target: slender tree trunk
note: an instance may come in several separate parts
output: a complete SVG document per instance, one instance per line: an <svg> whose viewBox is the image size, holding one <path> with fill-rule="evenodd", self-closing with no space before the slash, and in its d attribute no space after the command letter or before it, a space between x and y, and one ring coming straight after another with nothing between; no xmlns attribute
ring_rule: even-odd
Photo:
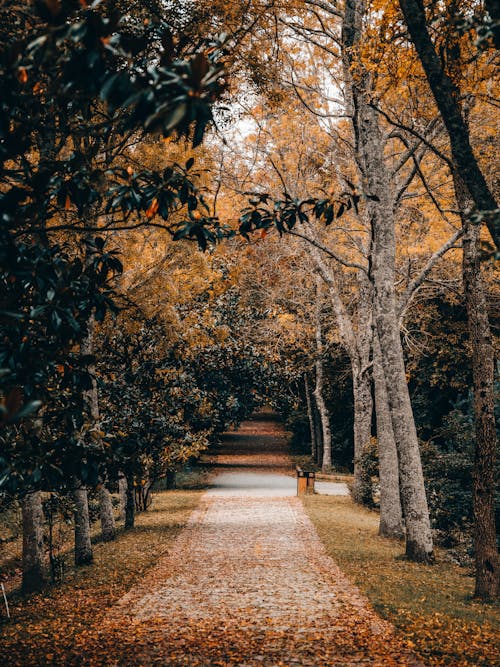
<svg viewBox="0 0 500 667"><path fill-rule="evenodd" d="M316 456L315 461L317 465L321 465L323 457L323 435L321 418L316 402L315 396L313 391L313 409L314 423L316 442Z"/></svg>
<svg viewBox="0 0 500 667"><path fill-rule="evenodd" d="M353 500L357 503L367 506L373 506L372 484L370 476L363 459L363 455L371 440L371 427L373 404L370 374L353 364L354 427L354 479L352 493Z"/></svg>
<svg viewBox="0 0 500 667"><path fill-rule="evenodd" d="M98 489L100 519L102 531L102 537L104 541L112 541L116 535L116 529L111 494L104 484Z"/></svg>
<svg viewBox="0 0 500 667"><path fill-rule="evenodd" d="M127 476L126 496L125 515L125 529L134 528L135 518L135 500L134 481L133 476Z"/></svg>
<svg viewBox="0 0 500 667"><path fill-rule="evenodd" d="M75 564L78 566L92 564L93 558L90 530L90 525L87 488L79 481L75 479L72 491L72 497L74 505L75 537Z"/></svg>
<svg viewBox="0 0 500 667"><path fill-rule="evenodd" d="M100 522L101 521L102 536L104 541L112 541L116 535L116 529L114 515L109 491L106 487L106 483L104 479L98 494ZM90 362L87 366L87 371L92 375L92 389L83 392L83 398L84 408L91 422L93 429L98 429L100 420L99 403L97 384L95 377L95 364ZM87 325L87 334L82 342L80 351L81 355L90 356L94 355L94 341L95 319L91 316Z"/></svg>
<svg viewBox="0 0 500 667"><path fill-rule="evenodd" d="M331 435L329 419L329 413L323 395L323 383L324 379L323 358L323 346L321 320L321 279L318 275L317 281L316 304L316 360L315 364L316 376L316 384L314 394L321 422L322 432L322 439L323 449L321 466L323 471L328 471L332 468L331 447Z"/></svg>
<svg viewBox="0 0 500 667"><path fill-rule="evenodd" d="M379 235L378 244L380 251L374 271L375 279L375 297L377 305L376 320L379 341L394 434L398 452L401 500L406 523L406 553L409 558L418 562L433 562L433 544L418 441L406 378L405 368L397 315L394 288L394 277L387 251L391 244L390 237L394 230L388 230L379 225L378 229Z"/></svg>
<svg viewBox="0 0 500 667"><path fill-rule="evenodd" d="M43 514L41 496L41 492L37 491L29 493L25 496L22 502L23 541L22 558L22 589L25 594L39 591L45 583L45 579L43 563L44 559L43 546Z"/></svg>
<svg viewBox="0 0 500 667"><path fill-rule="evenodd" d="M126 513L127 495L127 480L125 475L121 471L118 476L118 480L119 500L120 501L119 508L120 516L121 520L125 520Z"/></svg>
<svg viewBox="0 0 500 667"><path fill-rule="evenodd" d="M487 600L497 598L499 590L499 561L496 537L495 513L496 471L496 454L497 444L494 408L494 352L480 263L479 246L481 226L470 223L468 215L471 203L465 184L459 176L455 175L454 179L457 201L462 214L462 222L465 232L463 239L463 279L468 319L469 337L471 342L474 395L474 407L476 446L473 480L474 543L476 572L475 597Z"/></svg>
<svg viewBox="0 0 500 667"><path fill-rule="evenodd" d="M343 55L346 67L346 80L350 88L354 112L353 121L357 159L363 186L363 191L367 196L367 209L373 232L373 256L372 275L374 287L374 314L379 340L393 427L398 453L402 505L406 523L406 555L412 560L420 562L433 562L433 544L418 441L406 378L403 352L400 335L394 283L396 243L394 218L389 177L384 161L383 144L377 113L370 104L371 80L368 73L359 68L359 63L354 62L355 49L362 39L362 20L365 10L363 0L346 0L343 27ZM355 63L356 69L350 70Z"/></svg>
<svg viewBox="0 0 500 667"><path fill-rule="evenodd" d="M311 444L311 456L313 460L316 460L317 445L316 440L316 435L311 394L307 372L304 375L304 381L307 409L309 425Z"/></svg>
<svg viewBox="0 0 500 667"><path fill-rule="evenodd" d="M375 387L376 418L379 461L380 498L380 518L379 535L386 537L403 538L404 534L400 494L399 476L397 451L388 400L385 376L382 366L380 347L377 335L375 331L374 340L373 372Z"/></svg>

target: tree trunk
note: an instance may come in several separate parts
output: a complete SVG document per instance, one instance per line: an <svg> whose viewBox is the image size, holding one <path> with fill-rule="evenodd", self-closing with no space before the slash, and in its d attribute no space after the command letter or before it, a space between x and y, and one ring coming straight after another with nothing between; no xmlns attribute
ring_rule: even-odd
<svg viewBox="0 0 500 667"><path fill-rule="evenodd" d="M135 500L134 481L133 476L127 476L126 496L125 513L125 529L134 528L135 518Z"/></svg>
<svg viewBox="0 0 500 667"><path fill-rule="evenodd" d="M307 373L304 373L304 381L307 409L309 425L311 444L311 456L314 461L316 460L317 445L316 440L316 434L314 420L313 409L310 389L309 385L309 381Z"/></svg>
<svg viewBox="0 0 500 667"><path fill-rule="evenodd" d="M363 459L363 455L371 442L371 428L373 405L370 374L358 368L353 363L353 387L354 409L354 477L352 493L353 500L360 505L373 506L373 499L371 479Z"/></svg>
<svg viewBox="0 0 500 667"><path fill-rule="evenodd" d="M25 594L38 591L43 587L45 580L43 562L44 558L43 545L43 514L41 496L41 492L35 491L26 495L22 502L23 541L22 558L22 590Z"/></svg>
<svg viewBox="0 0 500 667"><path fill-rule="evenodd" d="M315 461L317 465L321 465L323 457L323 435L321 418L316 402L315 396L313 391L312 399L313 397L313 407L314 425L316 437L316 456Z"/></svg>
<svg viewBox="0 0 500 667"><path fill-rule="evenodd" d="M493 213L498 207L475 157L470 141L470 134L460 106L460 96L452 79L446 72L429 34L423 0L400 0L399 2L411 37L449 137L451 151L454 167L464 184L476 208L489 213L485 220L496 247L500 250L500 231L498 223L498 216Z"/></svg>
<svg viewBox="0 0 500 667"><path fill-rule="evenodd" d="M375 278L376 322L381 351L382 364L385 376L393 429L398 452L401 499L406 525L406 553L409 558L418 562L433 562L433 544L418 441L407 383L394 292L394 276L386 248L392 246L389 238L395 229L387 230L379 223L377 227L380 252L374 272Z"/></svg>
<svg viewBox="0 0 500 667"><path fill-rule="evenodd" d="M406 379L404 360L400 335L394 283L396 246L394 217L392 204L390 182L384 160L383 143L377 113L370 104L371 78L354 60L355 51L362 38L362 20L364 13L364 4L362 0L346 0L343 28L343 53L347 83L351 93L354 113L353 120L358 167L361 175L364 195L369 195L366 205L373 232L373 254L372 275L374 287L374 316L380 344L383 368L385 375L394 434L398 451L402 506L406 522L406 555L412 560L420 562L433 562L433 544L418 441Z"/></svg>
<svg viewBox="0 0 500 667"><path fill-rule="evenodd" d="M331 435L329 419L329 413L323 395L323 382L324 378L323 361L323 348L321 318L321 279L318 275L317 281L316 304L316 360L315 364L316 376L316 384L314 394L321 422L322 439L323 449L321 465L323 471L330 471L332 466L331 449Z"/></svg>
<svg viewBox="0 0 500 667"><path fill-rule="evenodd" d="M126 515L127 493L127 480L125 475L121 471L118 476L119 503L119 507L120 519L124 521Z"/></svg>
<svg viewBox="0 0 500 667"><path fill-rule="evenodd" d="M92 564L93 558L90 531L90 526L87 489L81 482L75 480L74 486L72 492L72 497L74 505L75 537L75 566Z"/></svg>
<svg viewBox="0 0 500 667"><path fill-rule="evenodd" d="M476 446L473 476L473 495L474 539L476 574L474 596L486 600L497 598L499 590L499 561L496 537L495 513L496 469L496 454L497 444L494 408L494 352L480 263L479 246L481 226L471 223L467 214L471 204L465 184L457 174L454 179L457 202L461 211L462 222L465 232L463 239L463 279L468 320L469 336L471 342L474 395L474 407Z"/></svg>
<svg viewBox="0 0 500 667"><path fill-rule="evenodd" d="M399 476L397 451L389 407L385 377L382 365L380 347L376 331L374 337L373 371L375 390L376 419L379 461L380 499L380 516L379 535L386 537L403 538L404 534L400 494Z"/></svg>
<svg viewBox="0 0 500 667"><path fill-rule="evenodd" d="M116 529L111 494L104 484L102 484L98 491L99 507L102 536L103 541L112 541L116 535Z"/></svg>
<svg viewBox="0 0 500 667"><path fill-rule="evenodd" d="M110 494L104 482L98 493L99 505L99 510L103 541L112 541L116 535L116 528ZM95 364L89 363L86 370L92 375L92 389L83 392L83 401L85 410L91 423L91 428L95 430L99 428L100 417L99 408L99 399L96 379L95 378ZM82 342L80 351L82 355L91 356L94 352L94 338L95 320L92 315L89 320L87 334Z"/></svg>

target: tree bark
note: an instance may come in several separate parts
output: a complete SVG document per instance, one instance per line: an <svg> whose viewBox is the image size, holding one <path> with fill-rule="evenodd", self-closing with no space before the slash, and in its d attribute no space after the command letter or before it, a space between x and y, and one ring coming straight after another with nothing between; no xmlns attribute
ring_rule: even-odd
<svg viewBox="0 0 500 667"><path fill-rule="evenodd" d="M72 497L74 505L74 515L75 527L74 531L75 539L75 566L92 564L93 558L90 530L90 526L87 489L80 481L75 480L72 492Z"/></svg>
<svg viewBox="0 0 500 667"><path fill-rule="evenodd" d="M379 535L386 537L403 538L404 534L401 504L397 449L392 424L388 400L385 376L382 366L380 346L376 332L374 336L373 372L375 388L376 421L379 459L380 501L380 516Z"/></svg>
<svg viewBox="0 0 500 667"><path fill-rule="evenodd" d="M112 541L116 535L116 529L111 494L104 484L98 490L99 507L102 536L103 541Z"/></svg>
<svg viewBox="0 0 500 667"><path fill-rule="evenodd" d="M22 591L26 594L38 591L42 588L45 582L44 566L43 537L43 514L41 496L41 491L35 491L26 495L22 502L23 541L22 558Z"/></svg>
<svg viewBox="0 0 500 667"><path fill-rule="evenodd" d="M457 202L461 211L462 221L465 231L463 239L463 279L468 320L469 337L471 342L474 395L474 409L476 444L473 478L473 514L474 518L475 580L475 597L487 600L497 598L499 590L499 559L496 538L495 511L497 437L494 409L494 352L480 263L479 243L481 227L471 223L467 213L470 208L470 202L466 186L459 176L455 175L454 180Z"/></svg>
<svg viewBox="0 0 500 667"><path fill-rule="evenodd" d="M135 501L134 480L132 475L127 475L126 497L125 512L125 529L133 528L135 521Z"/></svg>
<svg viewBox="0 0 500 667"><path fill-rule="evenodd" d="M496 247L500 250L500 234L498 216L493 214L498 205L489 188L476 160L470 141L470 136L466 121L462 114L455 85L446 72L432 42L427 26L424 5L421 0L400 0L399 2L408 29L449 137L453 164L470 195L477 210L490 213L485 220Z"/></svg>
<svg viewBox="0 0 500 667"><path fill-rule="evenodd" d="M370 476L363 459L363 455L371 440L371 427L373 404L371 389L371 378L369 372L360 369L353 365L353 386L354 408L354 478L352 496L355 502L369 507L373 505L372 485Z"/></svg>
<svg viewBox="0 0 500 667"><path fill-rule="evenodd" d="M313 409L310 389L308 376L306 371L304 374L304 382L306 401L308 417L310 434L311 444L311 456L314 461L316 460L317 447L316 438L316 433L314 421Z"/></svg>
<svg viewBox="0 0 500 667"><path fill-rule="evenodd" d="M317 406L315 396L313 391L313 407L314 425L316 437L316 456L315 461L317 465L321 465L323 457L323 437L321 417Z"/></svg>
<svg viewBox="0 0 500 667"><path fill-rule="evenodd" d="M323 382L324 378L323 359L324 352L323 347L321 320L321 279L318 275L317 283L316 300L316 359L315 363L316 377L316 384L314 394L321 422L322 440L323 448L321 466L323 471L330 471L332 466L331 449L331 435L329 419L329 413L323 395Z"/></svg>
<svg viewBox="0 0 500 667"><path fill-rule="evenodd" d="M118 480L119 502L120 500L119 507L120 519L124 521L125 520L127 499L127 480L125 475L121 471L118 476Z"/></svg>
<svg viewBox="0 0 500 667"><path fill-rule="evenodd" d="M406 379L394 285L396 244L394 219L389 178L384 161L382 136L376 111L370 104L371 83L369 74L359 68L359 63L354 60L355 48L360 44L364 4L362 0L346 0L342 40L347 83L351 91L353 107L353 123L358 166L362 180L368 215L372 226L373 250L372 275L374 287L374 316L379 339L394 432L398 453L402 505L406 523L406 553L409 559L421 562L433 562L433 544L418 441Z"/></svg>
<svg viewBox="0 0 500 667"><path fill-rule="evenodd" d="M101 526L103 541L112 541L116 535L116 528L110 493L103 480L103 484L98 494L99 506L99 511ZM99 398L95 373L95 364L90 362L87 366L87 371L92 377L92 389L83 392L83 402L86 413L90 422L90 429L98 429L100 420L99 403ZM87 334L81 343L80 354L87 356L92 356L94 352L94 341L95 319L91 316L87 325Z"/></svg>

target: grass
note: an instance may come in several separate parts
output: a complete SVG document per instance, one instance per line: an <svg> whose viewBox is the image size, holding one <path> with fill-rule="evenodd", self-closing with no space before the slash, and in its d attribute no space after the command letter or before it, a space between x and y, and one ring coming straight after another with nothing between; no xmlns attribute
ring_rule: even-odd
<svg viewBox="0 0 500 667"><path fill-rule="evenodd" d="M25 599L15 594L10 601L12 620L0 628L0 664L8 667L49 664L73 665L70 656L88 632L95 628L111 606L145 574L172 545L175 538L198 503L201 493L194 491L177 490L155 494L153 506L146 512L137 515L135 528L129 531L120 530L116 540L110 543L95 543L94 548L94 563L87 567L68 570L62 584L48 588L40 594Z"/></svg>
<svg viewBox="0 0 500 667"><path fill-rule="evenodd" d="M492 667L499 664L500 647L498 642L500 617L498 605L485 605L471 599L473 580L469 572L445 560L438 550L436 565L428 566L409 562L402 556L404 548L401 542L378 537L378 514L355 505L350 498L318 495L304 498L305 507L328 553L369 599L376 610L399 629L429 665L451 665L455 667Z"/></svg>

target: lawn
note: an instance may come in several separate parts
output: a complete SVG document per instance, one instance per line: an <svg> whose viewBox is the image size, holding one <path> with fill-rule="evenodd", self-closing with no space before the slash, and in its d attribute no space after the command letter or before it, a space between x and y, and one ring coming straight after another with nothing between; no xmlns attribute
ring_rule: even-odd
<svg viewBox="0 0 500 667"><path fill-rule="evenodd" d="M137 515L135 528L128 531L121 530L116 540L110 543L98 543L94 545L94 563L90 566L77 569L69 569L62 584L49 588L41 594L24 599L15 595L10 601L12 620L0 627L0 664L12 667L26 667L30 665L61 665L78 664L77 653L85 649L86 635L99 625L100 621L115 602L154 565L163 554L170 549L175 538L198 503L201 492L178 490L154 494L154 504L148 511Z"/></svg>
<svg viewBox="0 0 500 667"><path fill-rule="evenodd" d="M410 641L428 665L451 665L455 667L492 667L500 664L499 626L500 616L498 605L485 605L472 600L473 580L470 572L446 560L444 552L437 551L436 565L428 566L412 563L403 558L404 546L399 541L378 537L378 514L356 506L350 498L317 495L303 497L306 511L313 522L328 553L370 600L374 608L385 618L392 622Z"/></svg>

